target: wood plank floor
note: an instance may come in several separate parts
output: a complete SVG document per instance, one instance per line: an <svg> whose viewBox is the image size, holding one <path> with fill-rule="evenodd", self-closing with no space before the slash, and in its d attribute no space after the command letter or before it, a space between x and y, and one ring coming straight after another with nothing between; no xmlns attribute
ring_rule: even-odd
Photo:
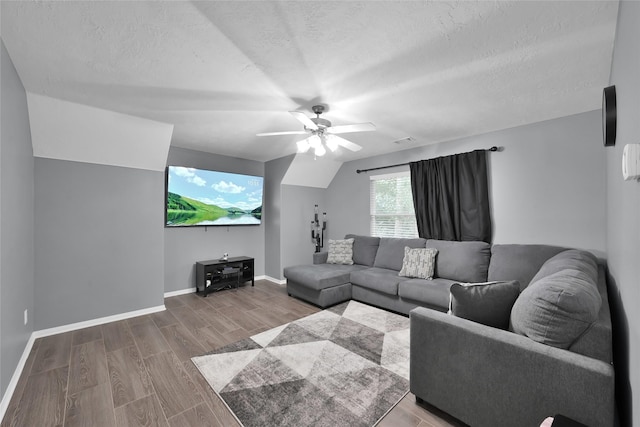
<svg viewBox="0 0 640 427"><path fill-rule="evenodd" d="M47 337L36 340L1 425L8 426L234 426L238 424L218 396L213 392L190 360L194 356L319 311L319 309L287 295L284 287L267 281L257 281L254 287L246 285L237 290L220 291L203 298L193 293L165 299L166 311ZM418 405L410 393L378 424L383 427L419 426L424 427L459 426L455 421L434 409Z"/></svg>

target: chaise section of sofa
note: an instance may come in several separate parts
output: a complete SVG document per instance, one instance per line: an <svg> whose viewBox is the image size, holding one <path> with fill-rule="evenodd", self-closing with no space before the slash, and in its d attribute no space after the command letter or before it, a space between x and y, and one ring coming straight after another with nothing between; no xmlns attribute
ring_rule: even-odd
<svg viewBox="0 0 640 427"><path fill-rule="evenodd" d="M284 268L284 275L287 280L287 290L288 294L324 308L352 299L351 273L373 267L380 239L376 237L347 235L346 239L353 238L353 265L327 264L328 252L313 253L313 265L298 265Z"/></svg>
<svg viewBox="0 0 640 427"><path fill-rule="evenodd" d="M350 278L351 273L367 267L359 264L347 265L325 264L327 253L314 254L314 264L288 267L284 268L284 274L287 279L287 291L289 295L305 300L323 308L328 307L352 298Z"/></svg>

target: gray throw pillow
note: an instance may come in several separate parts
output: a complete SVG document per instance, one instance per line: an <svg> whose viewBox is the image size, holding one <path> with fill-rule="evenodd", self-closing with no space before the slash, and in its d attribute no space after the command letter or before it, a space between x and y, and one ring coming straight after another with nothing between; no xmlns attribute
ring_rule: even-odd
<svg viewBox="0 0 640 427"><path fill-rule="evenodd" d="M450 286L450 298L449 313L456 316L489 326L507 330L512 307L520 292L520 284L516 281L497 281L495 282L473 283L455 283Z"/></svg>
<svg viewBox="0 0 640 427"><path fill-rule="evenodd" d="M520 295L514 304L511 314L511 319L510 329L514 332L528 337L537 342L560 348L567 349L597 320L602 301L595 282L585 271L566 269L542 278L530 284Z"/></svg>
<svg viewBox="0 0 640 427"><path fill-rule="evenodd" d="M334 264L353 265L353 246L354 238L349 238L351 239L335 240L329 239L329 244L328 257L326 263L329 264Z"/></svg>
<svg viewBox="0 0 640 427"><path fill-rule="evenodd" d="M398 274L400 276L426 279L432 280L435 267L435 260L438 250L431 248L411 248L407 246L404 250L404 256L402 268Z"/></svg>

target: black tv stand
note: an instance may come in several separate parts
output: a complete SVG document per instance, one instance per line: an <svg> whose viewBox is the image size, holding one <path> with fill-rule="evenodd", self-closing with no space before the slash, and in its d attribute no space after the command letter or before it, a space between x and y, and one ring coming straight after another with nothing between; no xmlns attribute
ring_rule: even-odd
<svg viewBox="0 0 640 427"><path fill-rule="evenodd" d="M254 286L254 258L243 256L238 257L230 257L226 260L222 259L218 259L196 262L196 292L201 294L205 297L210 293L219 290L232 288L234 285L238 288L239 284L251 280L251 285Z"/></svg>

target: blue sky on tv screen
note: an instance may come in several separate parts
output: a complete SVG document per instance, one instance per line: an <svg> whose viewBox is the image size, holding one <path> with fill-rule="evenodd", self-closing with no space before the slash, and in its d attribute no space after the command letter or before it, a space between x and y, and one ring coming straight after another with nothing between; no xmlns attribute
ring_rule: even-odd
<svg viewBox="0 0 640 427"><path fill-rule="evenodd" d="M262 205L263 177L253 176L173 166L169 166L169 172L168 191L211 205L216 205L225 209L233 207L248 211L252 210Z"/></svg>

